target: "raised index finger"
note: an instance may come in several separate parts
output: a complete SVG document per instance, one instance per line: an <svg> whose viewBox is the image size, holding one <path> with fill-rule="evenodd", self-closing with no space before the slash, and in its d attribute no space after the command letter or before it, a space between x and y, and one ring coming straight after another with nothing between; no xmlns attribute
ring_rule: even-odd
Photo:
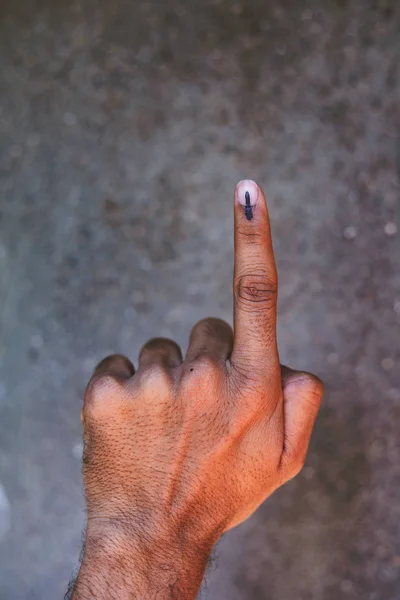
<svg viewBox="0 0 400 600"><path fill-rule="evenodd" d="M236 185L234 208L235 237L234 302L234 347L231 358L232 365L240 366L240 370L250 369L253 377L259 373L265 377L279 367L279 361L276 338L277 271L274 258L267 205L263 191L253 180L243 180Z"/></svg>

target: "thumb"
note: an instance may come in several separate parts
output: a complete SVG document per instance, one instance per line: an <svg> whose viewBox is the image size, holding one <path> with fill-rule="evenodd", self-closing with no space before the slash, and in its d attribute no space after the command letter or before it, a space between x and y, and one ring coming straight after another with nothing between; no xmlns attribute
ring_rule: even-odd
<svg viewBox="0 0 400 600"><path fill-rule="evenodd" d="M290 477L295 476L301 469L304 464L312 431L321 403L323 392L323 384L321 380L312 374L291 369L281 365L281 374L284 408L284 444L281 465L283 470L287 471Z"/></svg>

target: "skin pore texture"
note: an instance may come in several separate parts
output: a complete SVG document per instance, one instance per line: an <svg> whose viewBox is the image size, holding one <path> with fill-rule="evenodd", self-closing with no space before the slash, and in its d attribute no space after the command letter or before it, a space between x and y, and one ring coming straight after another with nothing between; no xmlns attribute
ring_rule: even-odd
<svg viewBox="0 0 400 600"><path fill-rule="evenodd" d="M295 371L280 365L276 339L277 277L266 201L261 189L254 181L246 180L237 184L234 200L235 229L234 312L234 330L224 321L212 318L202 320L192 330L186 357L172 340L157 338L149 341L141 350L137 370L125 356L112 355L99 364L86 389L82 414L84 434L83 475L87 508L86 536L79 573L68 594L73 600L194 599L197 595L212 548L222 534L243 521L278 487L297 474L304 463L311 433L321 401L323 389L321 381L311 374Z"/></svg>

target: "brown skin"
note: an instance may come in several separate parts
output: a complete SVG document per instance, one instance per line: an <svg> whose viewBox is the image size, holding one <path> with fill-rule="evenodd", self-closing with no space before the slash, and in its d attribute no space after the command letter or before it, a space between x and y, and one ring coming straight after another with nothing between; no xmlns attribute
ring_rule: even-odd
<svg viewBox="0 0 400 600"><path fill-rule="evenodd" d="M142 348L137 372L127 358L117 355L106 358L98 366L86 390L82 415L85 441L83 472L87 505L87 532L82 564L72 595L73 600L192 599L196 597L212 547L221 535L247 518L277 488L299 472L304 462L312 429L322 397L323 387L319 379L307 373L293 371L280 365L276 340L277 277L266 202L261 188L253 219L246 220L243 208L235 196L234 334L228 324L218 319L204 319L193 328L185 360L175 342L164 339L153 339Z"/></svg>

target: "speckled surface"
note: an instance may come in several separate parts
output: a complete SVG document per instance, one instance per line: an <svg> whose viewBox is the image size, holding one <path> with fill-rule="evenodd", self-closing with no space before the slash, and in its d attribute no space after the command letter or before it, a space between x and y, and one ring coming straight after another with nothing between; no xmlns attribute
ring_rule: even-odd
<svg viewBox="0 0 400 600"><path fill-rule="evenodd" d="M317 372L326 382L326 395L303 474L280 490L247 523L226 536L217 549L217 566L209 574L203 596L212 600L336 600L340 599L397 600L400 596L400 254L398 225L400 182L400 4L394 1L249 1L207 0L144 2L92 0L67 2L2 0L0 8L0 600L51 600L62 597L79 553L84 514L80 475L80 406L85 383L95 363L109 352L120 351L135 359L142 343L152 335L171 335L184 346L193 323L210 314L231 320L232 226L231 199L236 180L257 178L268 194L280 280L279 342L282 361Z"/></svg>

